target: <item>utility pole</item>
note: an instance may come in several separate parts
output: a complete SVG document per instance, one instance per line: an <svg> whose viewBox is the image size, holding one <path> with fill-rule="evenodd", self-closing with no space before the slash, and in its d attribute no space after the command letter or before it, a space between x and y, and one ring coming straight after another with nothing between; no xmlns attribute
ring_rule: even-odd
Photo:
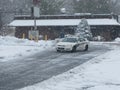
<svg viewBox="0 0 120 90"><path fill-rule="evenodd" d="M33 0L33 11L34 23L34 30L37 30L36 22L36 18L34 12L35 14L35 9L34 9L37 4L37 0Z"/></svg>
<svg viewBox="0 0 120 90"><path fill-rule="evenodd" d="M0 7L0 32L3 32L1 31L2 27L2 12Z"/></svg>
<svg viewBox="0 0 120 90"><path fill-rule="evenodd" d="M38 6L39 2L39 0L33 0L32 14L31 16L33 16L34 20L34 29L29 32L29 37L31 40L35 39L33 40L38 41L39 33L39 31L37 29L37 22L36 18L40 17L40 10Z"/></svg>
<svg viewBox="0 0 120 90"><path fill-rule="evenodd" d="M40 11L40 10L38 6L38 3L41 1L39 0L33 0L33 10L34 22L34 30L37 30L36 22L36 18L40 16L39 14L41 13L39 13Z"/></svg>

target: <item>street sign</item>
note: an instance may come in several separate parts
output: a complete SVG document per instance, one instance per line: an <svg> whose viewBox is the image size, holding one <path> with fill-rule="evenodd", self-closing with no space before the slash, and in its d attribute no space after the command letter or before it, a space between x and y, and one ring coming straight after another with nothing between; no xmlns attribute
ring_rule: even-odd
<svg viewBox="0 0 120 90"><path fill-rule="evenodd" d="M33 13L34 17L40 17L40 8L36 6L34 6L33 9Z"/></svg>
<svg viewBox="0 0 120 90"><path fill-rule="evenodd" d="M37 30L30 30L29 33L29 39L34 40L38 40L39 36L39 31Z"/></svg>

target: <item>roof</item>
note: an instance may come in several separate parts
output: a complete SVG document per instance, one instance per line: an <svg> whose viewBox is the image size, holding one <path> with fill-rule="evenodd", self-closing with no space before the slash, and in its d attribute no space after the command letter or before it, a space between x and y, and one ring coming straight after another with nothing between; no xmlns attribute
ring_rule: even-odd
<svg viewBox="0 0 120 90"><path fill-rule="evenodd" d="M78 22L81 22L81 19L42 19L44 20L39 19L41 20L36 20L36 25L39 26L76 26L80 23ZM87 19L89 25L120 25L115 19ZM9 25L10 26L16 26L14 27L21 26L34 26L34 20L16 20L12 21Z"/></svg>

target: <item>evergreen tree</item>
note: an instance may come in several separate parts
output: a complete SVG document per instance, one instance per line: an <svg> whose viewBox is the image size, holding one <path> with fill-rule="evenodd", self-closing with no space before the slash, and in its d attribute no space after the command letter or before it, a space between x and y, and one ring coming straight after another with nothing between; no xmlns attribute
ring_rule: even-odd
<svg viewBox="0 0 120 90"><path fill-rule="evenodd" d="M77 27L75 33L75 35L83 38L87 38L89 41L92 37L92 34L90 29L90 25L89 27L87 20L83 18Z"/></svg>

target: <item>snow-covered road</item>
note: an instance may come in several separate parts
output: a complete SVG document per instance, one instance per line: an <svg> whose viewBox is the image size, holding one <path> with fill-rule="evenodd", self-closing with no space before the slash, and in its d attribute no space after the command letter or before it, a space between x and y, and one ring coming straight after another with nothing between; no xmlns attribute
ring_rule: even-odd
<svg viewBox="0 0 120 90"><path fill-rule="evenodd" d="M49 45L48 43L46 47L46 45L42 45L45 47L38 47L40 48L44 48L42 49L35 48L34 47L33 51L36 51L36 49L38 51L31 54L31 52L29 55L25 56L24 55L26 52L24 54L21 53L19 54L22 54L21 57L22 58L14 58L9 60L9 58L7 61L3 59L0 64L0 90L12 90L21 88L41 82L59 74L63 73L69 70L86 62L97 56L98 56L110 50L109 49L109 48L105 46L101 45L97 45L93 44L90 46L89 51L85 52L67 53L57 53L54 48L47 48ZM31 50L30 47L29 50ZM24 46L23 44L22 46Z"/></svg>
<svg viewBox="0 0 120 90"><path fill-rule="evenodd" d="M85 52L79 52L71 53L67 52L59 53L56 52L54 46L55 41L42 41L36 42L22 39L18 39L13 37L0 37L0 90L11 90L23 88L22 90L119 90L120 88L119 78L120 74L118 69L120 65L119 63L120 55L120 47L119 49L120 43L120 39L118 38L117 42L91 42L90 45L89 51Z"/></svg>
<svg viewBox="0 0 120 90"><path fill-rule="evenodd" d="M21 89L19 90L120 90L120 70L119 72L120 65L120 47L118 46L116 46L115 49L106 53L96 57L83 64L78 66L60 75L56 76L53 77L47 80L37 84Z"/></svg>

